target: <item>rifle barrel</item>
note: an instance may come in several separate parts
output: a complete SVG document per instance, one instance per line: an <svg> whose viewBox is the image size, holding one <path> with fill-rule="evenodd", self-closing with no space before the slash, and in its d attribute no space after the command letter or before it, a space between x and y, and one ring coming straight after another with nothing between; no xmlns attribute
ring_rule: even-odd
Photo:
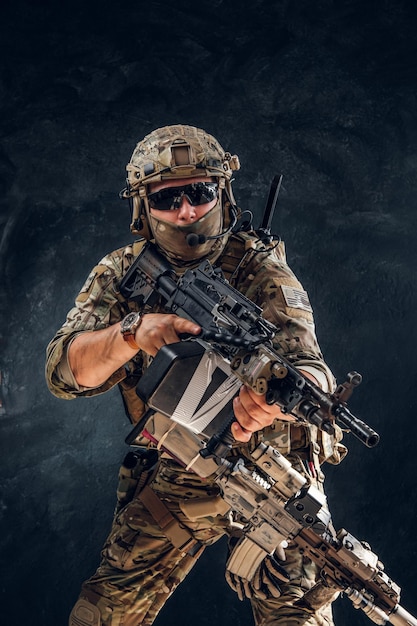
<svg viewBox="0 0 417 626"><path fill-rule="evenodd" d="M355 416L343 405L337 405L333 411L334 417L350 430L352 434L356 437L369 448L375 447L378 443L380 439L380 435L367 424Z"/></svg>

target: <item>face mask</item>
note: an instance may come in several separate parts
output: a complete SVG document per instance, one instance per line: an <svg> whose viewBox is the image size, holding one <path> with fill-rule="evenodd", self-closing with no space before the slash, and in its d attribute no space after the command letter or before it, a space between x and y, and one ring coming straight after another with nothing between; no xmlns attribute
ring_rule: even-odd
<svg viewBox="0 0 417 626"><path fill-rule="evenodd" d="M149 217L156 244L166 253L168 258L178 261L190 262L219 253L224 247L226 240L226 236L217 239L205 241L205 242L191 247L187 242L187 235L191 234L196 235L203 235L207 237L220 234L223 227L223 219L221 201L220 199L215 206L205 215L195 222L184 226L179 226L150 215Z"/></svg>

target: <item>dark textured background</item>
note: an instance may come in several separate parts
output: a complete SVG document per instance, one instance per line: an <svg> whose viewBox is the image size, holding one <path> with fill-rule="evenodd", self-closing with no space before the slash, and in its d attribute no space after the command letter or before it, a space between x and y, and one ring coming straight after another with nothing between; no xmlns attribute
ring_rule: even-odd
<svg viewBox="0 0 417 626"><path fill-rule="evenodd" d="M103 254L130 240L127 206L116 195L124 185L124 168L137 140L158 126L179 122L201 125L241 158L242 170L236 175L235 190L239 204L261 216L273 175L281 172L285 177L274 227L285 239L290 262L311 295L321 347L339 380L352 368L362 372L365 381L352 400L351 408L381 433L381 444L372 451L349 439L350 455L340 467L328 470L328 493L335 523L368 540L404 592L402 604L417 615L415 506L415 364L417 152L416 85L417 58L416 15L413 3L399 0L251 0L202 0L198 3L170 0L129 3L4 0L0 11L1 53L0 95L1 301L1 556L1 622L10 626L63 626L82 580L92 572L111 519L117 470L129 428L116 391L99 398L65 402L51 396L44 385L44 348L63 319L86 275ZM249 607L239 603L223 581L223 544L208 552L184 587L178 591L157 624L252 625ZM363 625L371 622L342 598L335 607L338 626Z"/></svg>

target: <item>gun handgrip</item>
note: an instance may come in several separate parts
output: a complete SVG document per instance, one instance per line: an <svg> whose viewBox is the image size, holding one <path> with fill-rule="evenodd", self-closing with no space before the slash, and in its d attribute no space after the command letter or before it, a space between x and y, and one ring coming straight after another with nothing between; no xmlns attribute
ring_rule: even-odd
<svg viewBox="0 0 417 626"><path fill-rule="evenodd" d="M214 457L221 458L225 458L230 451L235 440L231 431L231 425L235 419L233 412L225 424L225 425L222 431L213 435L209 440L204 448L200 451L200 455L204 458L209 458Z"/></svg>

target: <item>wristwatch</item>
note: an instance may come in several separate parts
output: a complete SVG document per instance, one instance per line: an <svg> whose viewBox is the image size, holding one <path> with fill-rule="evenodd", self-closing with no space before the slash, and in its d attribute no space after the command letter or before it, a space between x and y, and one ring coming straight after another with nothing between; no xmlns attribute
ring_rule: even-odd
<svg viewBox="0 0 417 626"><path fill-rule="evenodd" d="M139 350L141 346L138 346L135 340L135 335L136 331L140 325L142 320L142 315L138 312L130 312L121 322L121 333L124 339L132 349Z"/></svg>

